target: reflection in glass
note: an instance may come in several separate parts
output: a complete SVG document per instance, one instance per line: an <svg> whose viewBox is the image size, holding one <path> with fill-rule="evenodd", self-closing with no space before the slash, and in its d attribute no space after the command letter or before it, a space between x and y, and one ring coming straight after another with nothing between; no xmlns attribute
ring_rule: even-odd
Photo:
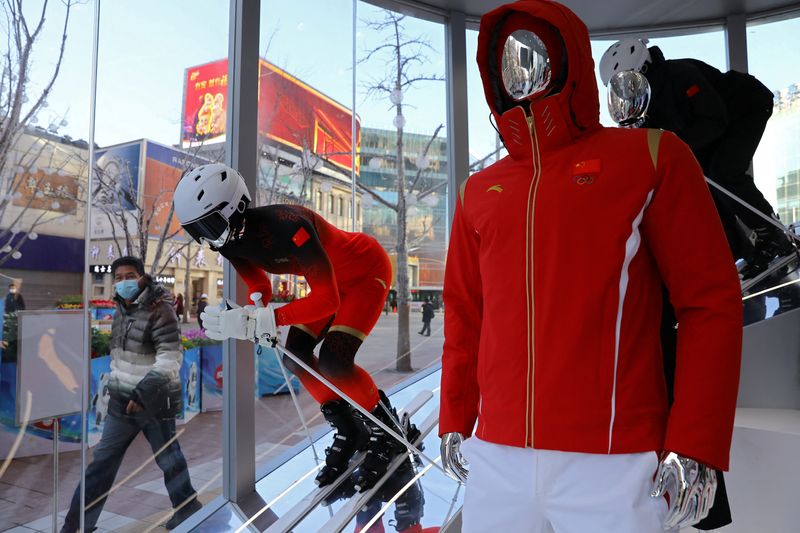
<svg viewBox="0 0 800 533"><path fill-rule="evenodd" d="M759 189L775 208L782 222L787 225L800 222L800 55L788 51L797 49L800 44L800 16L784 20L748 24L748 71L774 92L774 107L753 161L754 178Z"/></svg>
<svg viewBox="0 0 800 533"><path fill-rule="evenodd" d="M56 309L79 309L83 284L88 170L88 87L91 71L91 46L76 29L92 28L93 11L73 2L13 2L4 2L0 17L7 45L0 60L0 252L0 448L0 529L51 529L55 511L64 509L80 468L80 446L86 434L79 415L87 380L83 378L86 322L82 311L60 311Z"/></svg>

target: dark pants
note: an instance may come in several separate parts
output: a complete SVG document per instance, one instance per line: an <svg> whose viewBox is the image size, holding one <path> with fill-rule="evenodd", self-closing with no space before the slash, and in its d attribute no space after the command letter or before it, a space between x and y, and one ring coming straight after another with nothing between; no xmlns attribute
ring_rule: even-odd
<svg viewBox="0 0 800 533"><path fill-rule="evenodd" d="M425 335L430 336L431 330L431 321L430 319L428 320L423 320L423 327L421 331L418 333Z"/></svg>
<svg viewBox="0 0 800 533"><path fill-rule="evenodd" d="M127 449L141 430L150 444L158 465L164 473L164 480L173 508L197 495L191 484L187 464L176 438L175 420L132 417L120 417L109 415L105 422L101 439L94 450L93 460L87 468L85 477L86 483L85 501L87 508L85 519L85 529L90 532L96 524ZM62 532L78 531L80 506L80 485L74 493ZM129 502L135 506L137 502Z"/></svg>

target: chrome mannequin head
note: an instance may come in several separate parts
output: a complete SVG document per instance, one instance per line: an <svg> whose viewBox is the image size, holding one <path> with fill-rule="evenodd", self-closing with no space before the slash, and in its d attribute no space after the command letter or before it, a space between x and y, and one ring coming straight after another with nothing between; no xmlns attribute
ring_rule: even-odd
<svg viewBox="0 0 800 533"><path fill-rule="evenodd" d="M629 128L639 127L644 123L649 105L651 92L649 83L644 75L634 70L617 71L609 80L607 100L608 108L611 118L622 127Z"/></svg>
<svg viewBox="0 0 800 533"><path fill-rule="evenodd" d="M521 29L515 31L507 38L503 49L501 67L502 80L505 91L513 100L518 101L534 98L548 89L552 80L552 69L550 63L550 58L545 44L537 34L531 31Z"/></svg>
<svg viewBox="0 0 800 533"><path fill-rule="evenodd" d="M557 28L544 20L536 18L524 13L511 13L501 20L493 31L488 60L491 69L495 112L500 115L512 108L520 106L527 110L533 102L559 93L563 87L567 76L567 60L564 40Z"/></svg>

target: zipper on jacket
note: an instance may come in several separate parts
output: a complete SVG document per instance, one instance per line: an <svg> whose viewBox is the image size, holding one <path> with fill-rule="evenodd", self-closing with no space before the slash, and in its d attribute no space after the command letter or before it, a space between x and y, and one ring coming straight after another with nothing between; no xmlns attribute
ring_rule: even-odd
<svg viewBox="0 0 800 533"><path fill-rule="evenodd" d="M534 352L534 276L534 218L536 198L541 172L541 162L539 156L537 134L533 115L526 118L532 145L532 156L533 174L528 199L526 218L526 294L528 306L528 365L526 377L526 446L534 448L534 365L535 361Z"/></svg>
<svg viewBox="0 0 800 533"><path fill-rule="evenodd" d="M128 320L125 330L125 333L123 337L123 343L122 348L124 352L126 349L126 345L129 332L134 322L134 319L129 317Z"/></svg>

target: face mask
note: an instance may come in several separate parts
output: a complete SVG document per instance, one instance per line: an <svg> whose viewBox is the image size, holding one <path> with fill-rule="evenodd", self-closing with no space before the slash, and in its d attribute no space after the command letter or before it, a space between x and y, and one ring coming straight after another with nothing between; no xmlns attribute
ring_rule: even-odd
<svg viewBox="0 0 800 533"><path fill-rule="evenodd" d="M124 299L131 300L139 293L138 280L123 280L115 284L115 289L118 295Z"/></svg>
<svg viewBox="0 0 800 533"><path fill-rule="evenodd" d="M14 294L17 292L16 288L10 288L9 291L9 293Z"/></svg>

